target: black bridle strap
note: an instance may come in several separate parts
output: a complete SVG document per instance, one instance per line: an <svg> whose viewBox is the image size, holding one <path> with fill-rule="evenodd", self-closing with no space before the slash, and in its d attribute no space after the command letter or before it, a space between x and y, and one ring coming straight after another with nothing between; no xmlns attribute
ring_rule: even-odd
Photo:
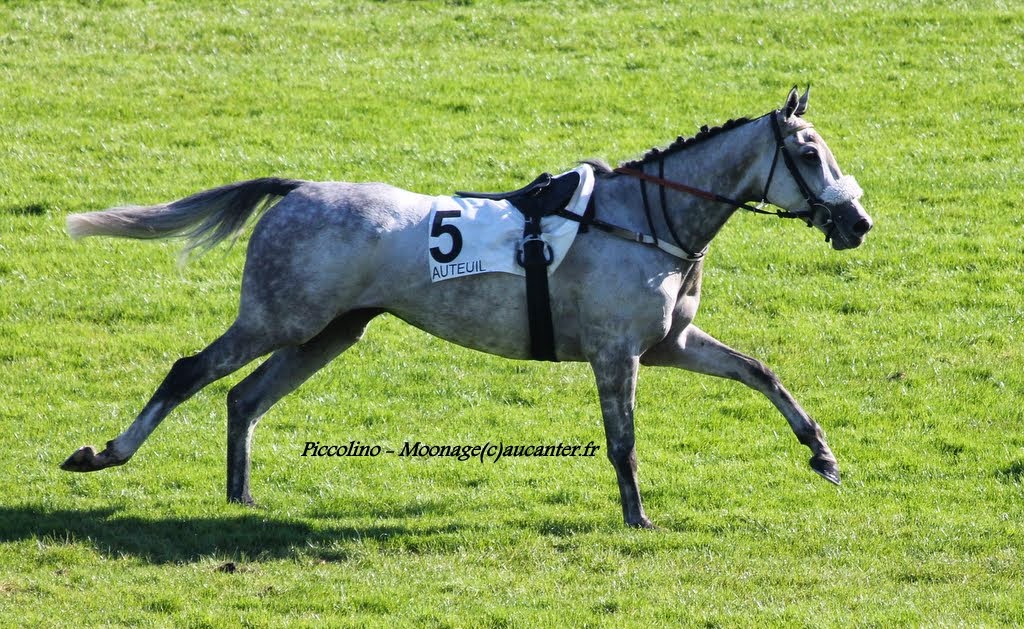
<svg viewBox="0 0 1024 629"><path fill-rule="evenodd" d="M672 222L669 218L668 209L666 188L663 186L659 186L659 195L663 219L671 236L677 245L681 245L681 241L674 229ZM659 178L664 180L664 173L665 161L663 155L659 162Z"/></svg>
<svg viewBox="0 0 1024 629"><path fill-rule="evenodd" d="M831 226L825 233L825 241L829 243L836 228L831 216L831 211L821 198L814 194L797 167L791 155L784 145L784 140L777 117L773 116L772 127L778 149L782 154L787 167L792 177L797 184L807 203L808 210L802 213L809 228L814 224L814 217L818 207L826 212L826 221L818 226L822 229Z"/></svg>
<svg viewBox="0 0 1024 629"><path fill-rule="evenodd" d="M655 236L638 232L612 224L594 217L595 212L590 209L595 204L594 197L591 197L587 212L581 216L564 209L557 210L553 214L562 218L577 222L584 226L591 227L628 241L655 247L675 257L691 262L697 262L703 259L707 248L699 252L694 253L685 250L668 242L659 239Z"/></svg>
<svg viewBox="0 0 1024 629"><path fill-rule="evenodd" d="M643 234L623 229L609 224L599 225L594 222L594 226L607 232L624 238L645 244L652 245L675 256L688 261L699 261L704 255L704 251L695 253L683 247L669 220L667 209L665 187L659 187L659 196L664 220L675 243L674 245L658 239L653 219L645 180L641 177L639 181L641 197L645 216L650 234ZM663 170L664 165L663 161L658 162Z"/></svg>
<svg viewBox="0 0 1024 629"><path fill-rule="evenodd" d="M820 204L820 202L811 191L809 187L796 165L789 151L785 150L784 139L777 118L772 117L772 128L778 149L778 152L781 152L787 167L809 206Z"/></svg>
<svg viewBox="0 0 1024 629"><path fill-rule="evenodd" d="M644 210L645 216L650 232L655 243L658 241L655 235L655 229L649 203L645 181L641 179L639 181L642 203Z"/></svg>

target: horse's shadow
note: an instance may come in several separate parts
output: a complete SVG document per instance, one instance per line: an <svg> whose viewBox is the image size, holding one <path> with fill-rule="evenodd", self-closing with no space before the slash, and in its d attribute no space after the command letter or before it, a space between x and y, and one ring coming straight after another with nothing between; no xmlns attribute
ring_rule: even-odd
<svg viewBox="0 0 1024 629"><path fill-rule="evenodd" d="M344 560L344 541L373 540L380 542L411 537L444 535L452 533L451 527L428 527L411 529L403 526L371 526L358 528L328 524L318 520L313 524L296 520L276 519L258 511L245 514L204 517L169 517L154 519L118 515L116 508L76 510L51 510L38 506L0 507L0 544L32 539L55 543L77 542L86 544L111 557L135 557L154 564L192 562L205 558L240 560L271 559L315 555L324 560Z"/></svg>

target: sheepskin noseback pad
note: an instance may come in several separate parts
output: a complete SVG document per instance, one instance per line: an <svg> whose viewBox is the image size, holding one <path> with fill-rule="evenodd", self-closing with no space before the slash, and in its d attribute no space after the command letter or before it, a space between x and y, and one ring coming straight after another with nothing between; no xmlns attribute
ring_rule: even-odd
<svg viewBox="0 0 1024 629"><path fill-rule="evenodd" d="M842 177L837 181L826 188L821 194L820 198L826 204L833 207L850 203L859 199L863 196L863 191L853 176L846 175Z"/></svg>

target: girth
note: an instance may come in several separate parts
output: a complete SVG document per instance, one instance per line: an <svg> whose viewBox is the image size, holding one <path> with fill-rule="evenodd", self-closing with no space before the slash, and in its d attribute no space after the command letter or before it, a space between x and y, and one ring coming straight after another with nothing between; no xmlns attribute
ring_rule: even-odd
<svg viewBox="0 0 1024 629"><path fill-rule="evenodd" d="M525 270L527 308L530 340L530 355L532 359L557 362L547 271L553 260L553 254L549 246L542 238L542 218L556 214L562 215L573 197L582 180L577 172L569 172L556 178L545 172L527 186L511 192L491 193L457 192L460 197L509 201L525 218L523 236L516 254L516 261Z"/></svg>

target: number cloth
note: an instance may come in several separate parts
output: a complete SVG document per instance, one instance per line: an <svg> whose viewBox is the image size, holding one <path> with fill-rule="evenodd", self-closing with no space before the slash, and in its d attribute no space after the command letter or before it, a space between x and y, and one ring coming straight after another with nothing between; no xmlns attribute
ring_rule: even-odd
<svg viewBox="0 0 1024 629"><path fill-rule="evenodd" d="M516 257L523 238L524 216L510 202L458 197L437 197L433 204L428 223L428 241L427 245L430 277L433 282L486 272L500 272L525 276L524 268L517 263ZM578 232L579 222L557 216L547 216L542 219L543 239L550 248L553 259L547 268L548 276L554 272L566 255ZM580 174L580 184L566 208L568 212L583 216L593 191L594 177L592 168L585 164L573 170Z"/></svg>

